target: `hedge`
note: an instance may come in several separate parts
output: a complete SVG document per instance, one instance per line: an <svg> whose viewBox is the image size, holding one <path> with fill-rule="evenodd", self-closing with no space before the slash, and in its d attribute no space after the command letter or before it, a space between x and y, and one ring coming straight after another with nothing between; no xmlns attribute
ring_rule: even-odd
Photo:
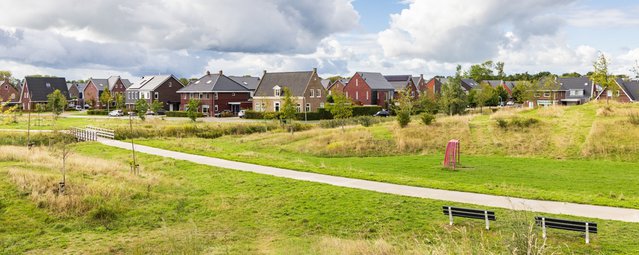
<svg viewBox="0 0 639 255"><path fill-rule="evenodd" d="M352 116L354 117L359 116L372 116L377 113L377 112L382 110L382 107L378 106L357 106L353 107L353 112Z"/></svg>
<svg viewBox="0 0 639 255"><path fill-rule="evenodd" d="M167 111L166 114L167 117L188 117L187 112L185 111ZM204 117L204 114L200 112L198 112L197 115L198 118Z"/></svg>
<svg viewBox="0 0 639 255"><path fill-rule="evenodd" d="M317 112L300 113L296 113L296 120L326 120L333 119L333 117L329 110L324 108L319 108ZM352 108L353 110L352 117L362 116L372 116L383 108L376 106L356 106ZM249 110L245 111L245 119L279 119L279 112L260 112Z"/></svg>
<svg viewBox="0 0 639 255"><path fill-rule="evenodd" d="M108 115L108 111L106 110L88 110L87 113L89 115Z"/></svg>

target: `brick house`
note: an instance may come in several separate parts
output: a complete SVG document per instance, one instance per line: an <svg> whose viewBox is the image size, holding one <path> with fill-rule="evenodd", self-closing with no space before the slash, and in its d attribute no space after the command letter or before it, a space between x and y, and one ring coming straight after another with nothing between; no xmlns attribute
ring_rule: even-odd
<svg viewBox="0 0 639 255"><path fill-rule="evenodd" d="M612 90L605 88L597 87L599 88L595 90L596 94L595 100L605 100L609 98L622 103L637 102L639 94L639 80L633 80L615 79L615 86L618 86L616 93Z"/></svg>
<svg viewBox="0 0 639 255"><path fill-rule="evenodd" d="M593 96L593 92L595 87L593 82L587 77L577 77L573 78L559 78L554 81L556 89L541 89L534 92L536 100L533 102L528 101L527 103L529 107L540 106L563 105L579 105L590 101Z"/></svg>
<svg viewBox="0 0 639 255"><path fill-rule="evenodd" d="M225 110L237 114L241 109L241 104L249 101L252 92L247 88L234 80L224 75L222 71L213 75L207 71L206 75L184 87L177 91L181 99L180 110L185 111L191 99L196 99L201 101L198 111L203 113L207 116L212 116Z"/></svg>
<svg viewBox="0 0 639 255"><path fill-rule="evenodd" d="M69 101L70 97L65 78L55 77L26 77L23 84L22 90L20 94L20 102L22 105L23 110L32 111L30 110L35 109L35 104L46 104L48 100L47 96L52 93L56 90L60 90L60 91Z"/></svg>
<svg viewBox="0 0 639 255"><path fill-rule="evenodd" d="M415 85L417 93L418 93L418 97L423 95L424 91L427 91L427 81L424 79L423 74L420 74L420 76L413 76L412 79L414 85Z"/></svg>
<svg viewBox="0 0 639 255"><path fill-rule="evenodd" d="M432 97L435 95L440 95L441 93L442 86L446 84L449 80L446 78L437 76L430 79L430 80L426 82L425 87L419 86L418 88L422 95L427 95Z"/></svg>
<svg viewBox="0 0 639 255"><path fill-rule="evenodd" d="M268 73L265 71L253 98L253 108L255 111L268 112L279 112L284 102L284 94L283 90L286 86L290 91L298 112L313 112L320 108L324 108L326 97L326 91L322 85L321 80L318 76L316 67L312 71Z"/></svg>
<svg viewBox="0 0 639 255"><path fill-rule="evenodd" d="M18 103L20 99L20 92L9 81L5 79L0 84L0 103L13 104Z"/></svg>
<svg viewBox="0 0 639 255"><path fill-rule="evenodd" d="M250 94L251 98L252 98L255 92L260 81L260 77L244 76L228 76L228 77L246 88L251 92Z"/></svg>
<svg viewBox="0 0 639 255"><path fill-rule="evenodd" d="M465 79L461 79L461 86L464 91L468 94L471 90L479 86L479 83L472 79L464 78Z"/></svg>
<svg viewBox="0 0 639 255"><path fill-rule="evenodd" d="M348 79L339 79L329 85L327 89L328 90L328 94L331 95L337 92L342 93L344 93L344 88L347 83L348 83Z"/></svg>
<svg viewBox="0 0 639 255"><path fill-rule="evenodd" d="M510 81L496 80L486 80L481 83L483 84L487 84L494 88L495 89L499 87L501 87L507 92L509 96L512 96L512 91L514 87L515 83L515 82Z"/></svg>
<svg viewBox="0 0 639 255"><path fill-rule="evenodd" d="M354 102L361 105L377 105L383 107L387 107L388 102L394 98L395 89L384 77L381 73L367 72L356 72L351 78L344 88L344 94Z"/></svg>
<svg viewBox="0 0 639 255"><path fill-rule="evenodd" d="M155 76L145 76L139 81L128 87L125 92L125 103L128 109L135 109L135 104L139 99L143 99L149 104L156 100L162 102L164 110L175 111L180 108L181 101L180 96L176 92L185 86L173 75L157 75Z"/></svg>
<svg viewBox="0 0 639 255"><path fill-rule="evenodd" d="M416 86L413 80L412 75L387 75L383 77L394 87L394 99L396 99L400 96L400 92L407 88L410 90L410 96L414 99L418 98L419 94Z"/></svg>
<svg viewBox="0 0 639 255"><path fill-rule="evenodd" d="M71 103L78 105L83 107L85 103L84 102L84 90L86 86L86 83L82 83L72 82L71 83L67 83L67 87L69 92Z"/></svg>
<svg viewBox="0 0 639 255"><path fill-rule="evenodd" d="M121 79L120 76L112 76L106 79L98 79L90 78L84 87L83 93L84 101L88 103L88 102L92 102L96 105L91 106L102 107L99 98L107 87L113 97L118 93L124 94L126 90L132 83L127 79Z"/></svg>

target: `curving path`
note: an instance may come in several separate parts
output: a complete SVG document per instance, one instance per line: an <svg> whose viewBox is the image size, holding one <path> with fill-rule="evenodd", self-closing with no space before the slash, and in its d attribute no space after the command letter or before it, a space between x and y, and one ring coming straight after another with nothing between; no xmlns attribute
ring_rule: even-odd
<svg viewBox="0 0 639 255"><path fill-rule="evenodd" d="M516 210L531 211L543 213L560 214L629 222L639 222L639 210L632 209L549 201L535 200L483 194L435 189L402 185L356 179L313 173L303 172L239 162L166 150L135 144L136 151L148 154L180 160L184 160L200 164L262 174L292 179L328 184L332 185L406 196L471 204L501 208ZM125 142L100 138L99 142L105 145L130 150L132 144Z"/></svg>

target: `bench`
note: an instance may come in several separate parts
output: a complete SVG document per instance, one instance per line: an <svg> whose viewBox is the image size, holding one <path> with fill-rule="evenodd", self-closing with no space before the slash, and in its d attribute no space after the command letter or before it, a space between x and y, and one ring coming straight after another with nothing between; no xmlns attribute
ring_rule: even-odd
<svg viewBox="0 0 639 255"><path fill-rule="evenodd" d="M536 225L541 226L543 233L543 238L546 239L546 228L550 228L566 230L571 231L581 232L585 232L585 241L587 245L590 242L589 237L590 233L597 234L597 225L596 223L576 221L567 220L551 218L548 218L540 216L536 216L535 219Z"/></svg>
<svg viewBox="0 0 639 255"><path fill-rule="evenodd" d="M448 224L453 225L453 217L461 217L466 218L481 219L485 220L486 228L489 231L490 225L489 221L496 221L495 212L493 211L482 210L462 208L447 206L443 206L443 213L449 216L450 223Z"/></svg>

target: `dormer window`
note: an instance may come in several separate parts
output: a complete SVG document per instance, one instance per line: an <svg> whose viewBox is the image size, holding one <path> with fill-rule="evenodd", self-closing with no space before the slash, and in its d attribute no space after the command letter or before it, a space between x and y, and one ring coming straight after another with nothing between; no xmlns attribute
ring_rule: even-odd
<svg viewBox="0 0 639 255"><path fill-rule="evenodd" d="M280 97L281 95L281 87L277 85L273 87L274 92L274 96L276 97Z"/></svg>
<svg viewBox="0 0 639 255"><path fill-rule="evenodd" d="M46 83L46 87L49 88L51 88L51 84L50 83Z"/></svg>

